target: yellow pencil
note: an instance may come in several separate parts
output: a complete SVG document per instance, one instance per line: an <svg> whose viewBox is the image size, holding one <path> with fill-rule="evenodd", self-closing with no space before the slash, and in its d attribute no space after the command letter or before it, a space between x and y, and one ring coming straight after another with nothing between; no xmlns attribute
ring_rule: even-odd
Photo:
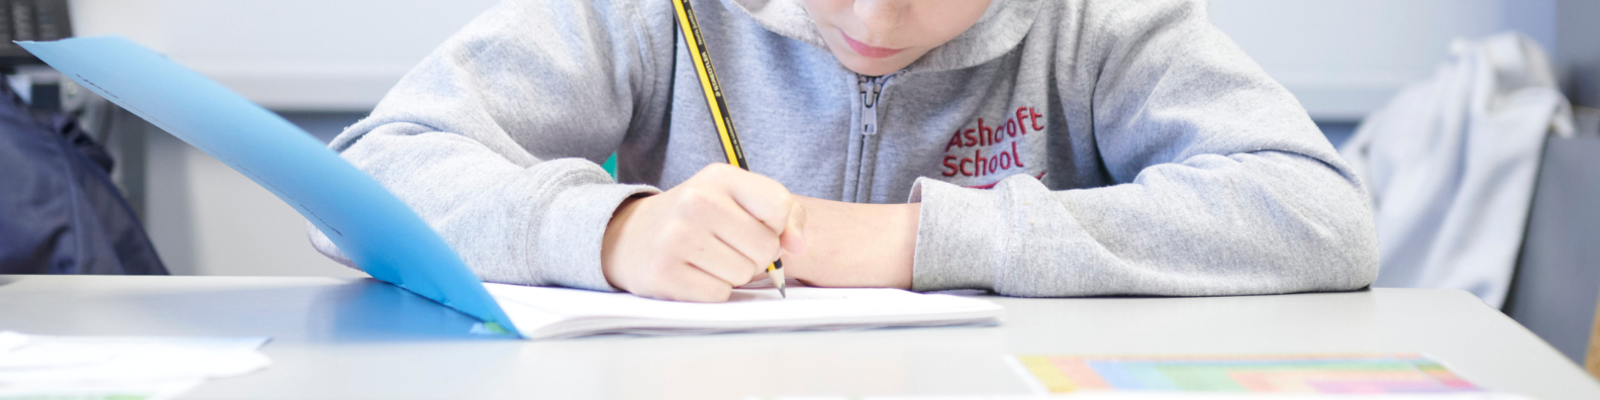
<svg viewBox="0 0 1600 400"><path fill-rule="evenodd" d="M738 139L737 134L718 81L689 0L673 0L679 25L687 44L706 98L711 116L716 126L728 163L748 171L748 165ZM767 267L768 274L782 297L786 298L785 283L781 260L776 260Z"/></svg>

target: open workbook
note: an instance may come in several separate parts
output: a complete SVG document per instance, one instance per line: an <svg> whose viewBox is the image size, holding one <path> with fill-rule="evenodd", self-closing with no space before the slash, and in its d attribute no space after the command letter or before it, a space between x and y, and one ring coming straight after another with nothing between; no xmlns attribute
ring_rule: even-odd
<svg viewBox="0 0 1600 400"><path fill-rule="evenodd" d="M654 300L623 293L607 293L582 290L508 285L487 283L483 284L526 338L533 339L561 338L605 334L633 334L656 335L807 330L862 329L866 328L990 324L999 322L1003 309L990 301L939 294L921 294L894 289L855 289L792 287L788 289L788 298L781 298L775 289L736 289L727 303L692 303Z"/></svg>
<svg viewBox="0 0 1600 400"><path fill-rule="evenodd" d="M775 291L737 289L732 302L717 304L693 304L644 299L627 294L483 284L454 251L418 215L376 181L347 162L303 130L215 82L163 56L120 36L65 39L57 42L18 42L23 47L77 83L227 164L289 204L329 237L347 256L371 276L482 320L485 331L532 339L568 337L610 333L665 334L954 325L998 323L1002 308L987 301L943 295L926 295L888 289L792 289L790 299L775 302Z"/></svg>

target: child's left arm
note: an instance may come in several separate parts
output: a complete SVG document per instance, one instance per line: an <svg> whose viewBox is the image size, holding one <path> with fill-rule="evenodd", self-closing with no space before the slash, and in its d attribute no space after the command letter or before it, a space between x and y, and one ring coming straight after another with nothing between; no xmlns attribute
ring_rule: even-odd
<svg viewBox="0 0 1600 400"><path fill-rule="evenodd" d="M1222 295L1356 289L1370 285L1376 277L1378 258L1375 230L1364 187L1314 125L1298 102L1207 20L1204 2L1195 0L1089 1L1073 21L1051 21L1082 36L1057 53L1060 110L1071 132L1050 140L1072 142L1052 149L1074 154L1050 156L1093 176L1071 176L1072 170L1051 170L1058 185L1100 178L1104 187L1054 191L1029 175L1012 176L988 190L969 189L930 179L919 179L912 201L921 201L913 252L897 265L883 264L883 253L871 263L831 267L822 263L797 265L793 274L827 286L834 279L870 277L869 285L888 284L921 290L984 289L1017 296L1075 296L1123 294ZM831 217L809 205L808 236L820 241ZM857 221L857 230L878 237L904 231L905 223L862 231L874 223ZM827 255L829 244L810 242L809 252Z"/></svg>

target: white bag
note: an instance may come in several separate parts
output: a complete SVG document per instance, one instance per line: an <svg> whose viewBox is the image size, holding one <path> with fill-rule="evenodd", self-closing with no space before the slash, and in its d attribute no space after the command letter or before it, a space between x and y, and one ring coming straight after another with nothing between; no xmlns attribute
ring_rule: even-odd
<svg viewBox="0 0 1600 400"><path fill-rule="evenodd" d="M1558 89L1549 61L1537 44L1519 33L1505 33L1476 42L1458 40L1452 44L1453 61L1441 66L1431 79L1407 87L1387 105L1367 118L1340 152L1370 187L1380 246L1381 270L1374 287L1454 288L1468 290L1498 308L1505 298L1522 240L1544 140L1550 131L1568 137L1574 132L1570 105Z"/></svg>

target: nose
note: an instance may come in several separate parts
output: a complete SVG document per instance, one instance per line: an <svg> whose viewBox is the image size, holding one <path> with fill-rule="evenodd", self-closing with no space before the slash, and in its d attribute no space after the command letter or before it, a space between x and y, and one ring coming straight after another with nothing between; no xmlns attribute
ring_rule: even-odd
<svg viewBox="0 0 1600 400"><path fill-rule="evenodd" d="M858 17L873 36L884 34L899 26L903 21L912 0L856 0L854 4L854 10ZM867 40L877 40L873 38Z"/></svg>

